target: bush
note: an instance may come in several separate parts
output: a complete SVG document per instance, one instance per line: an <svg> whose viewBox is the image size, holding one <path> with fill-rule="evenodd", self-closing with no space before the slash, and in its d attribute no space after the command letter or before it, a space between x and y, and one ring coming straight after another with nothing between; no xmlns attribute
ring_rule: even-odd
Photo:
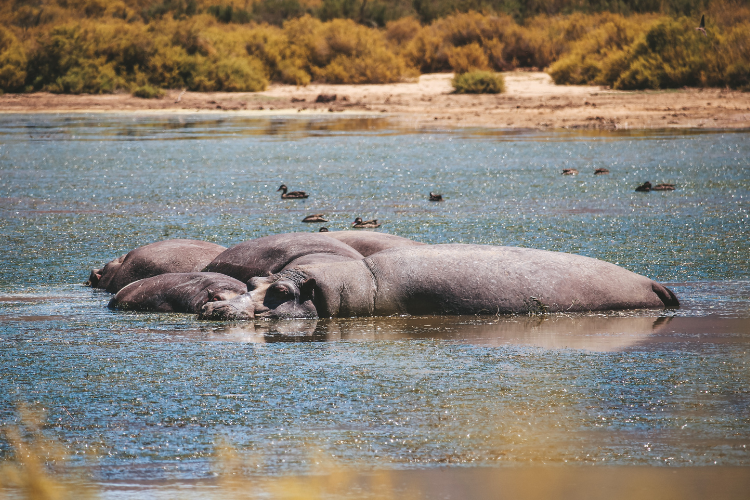
<svg viewBox="0 0 750 500"><path fill-rule="evenodd" d="M154 98L159 98L165 96L165 92L162 88L155 87L149 84L136 87L131 94L136 97L149 99Z"/></svg>
<svg viewBox="0 0 750 500"><path fill-rule="evenodd" d="M238 91L262 90L270 80L303 86L314 80L332 83L381 83L402 81L421 72L506 71L521 67L546 68L557 84L598 84L623 89L723 86L745 89L750 85L750 8L734 0L709 0L706 12L708 38L694 30L701 15L686 18L653 14L621 15L604 12L587 15L580 10L598 12L607 2L588 0L549 0L532 2L522 14L506 0L502 5L524 22L520 24L508 15L492 13L491 2L440 0L261 0L243 3L232 0L19 0L0 3L0 91L46 90L51 92L96 93L143 87ZM670 11L690 11L678 6L697 5L704 0L664 0ZM657 0L619 2L639 13ZM536 12L543 2L551 15L526 16L528 12ZM424 26L416 18L431 19L446 15ZM485 13L465 11L472 6L488 9ZM562 9L572 9L572 14L551 16Z"/></svg>
<svg viewBox="0 0 750 500"><path fill-rule="evenodd" d="M22 45L17 39L11 31L0 28L0 91L15 91L23 88L27 74L26 70L27 62L26 53Z"/></svg>
<svg viewBox="0 0 750 500"><path fill-rule="evenodd" d="M455 75L451 83L456 93L471 93L475 94L486 93L497 94L505 91L505 83L503 74L485 71L471 71L464 73Z"/></svg>

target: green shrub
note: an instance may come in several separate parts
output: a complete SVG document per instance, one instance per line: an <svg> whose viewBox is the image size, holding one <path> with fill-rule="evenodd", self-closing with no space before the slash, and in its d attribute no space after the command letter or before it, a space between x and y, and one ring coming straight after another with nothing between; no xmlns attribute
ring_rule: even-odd
<svg viewBox="0 0 750 500"><path fill-rule="evenodd" d="M159 98L165 96L165 92L162 88L155 87L149 84L145 84L137 87L132 91L132 95L136 97L149 99L154 98Z"/></svg>
<svg viewBox="0 0 750 500"><path fill-rule="evenodd" d="M456 93L472 93L476 94L485 93L497 94L505 91L505 83L503 74L486 71L472 71L455 75L451 83Z"/></svg>
<svg viewBox="0 0 750 500"><path fill-rule="evenodd" d="M27 74L26 68L27 64L27 58L24 48L11 31L0 28L0 91L15 91L23 88Z"/></svg>

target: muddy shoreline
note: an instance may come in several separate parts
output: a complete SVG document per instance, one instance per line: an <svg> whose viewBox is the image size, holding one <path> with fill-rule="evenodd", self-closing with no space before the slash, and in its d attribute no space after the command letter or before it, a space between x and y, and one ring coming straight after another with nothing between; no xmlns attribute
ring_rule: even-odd
<svg viewBox="0 0 750 500"><path fill-rule="evenodd" d="M0 95L0 113L92 113L96 112L169 113L222 113L247 115L362 114L386 115L414 128L483 127L509 129L599 129L603 130L684 128L735 129L750 128L750 94L726 89L686 89L663 91L613 91L602 87L554 85L547 74L539 72L514 72L506 74L506 92L498 95L459 95L451 93L450 74L428 74L411 83L372 85L346 85L312 84L306 87L275 84L265 91L256 93L204 93L169 90L163 98L144 99L125 94L101 95L61 95L46 93ZM316 102L319 95L336 96L334 101Z"/></svg>

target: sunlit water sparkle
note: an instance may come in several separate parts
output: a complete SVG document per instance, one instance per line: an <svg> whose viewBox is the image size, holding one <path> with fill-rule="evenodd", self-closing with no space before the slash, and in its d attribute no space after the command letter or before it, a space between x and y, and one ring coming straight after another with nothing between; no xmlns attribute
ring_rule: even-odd
<svg viewBox="0 0 750 500"><path fill-rule="evenodd" d="M750 465L750 237L750 134L746 131L555 132L400 129L386 118L231 118L215 116L55 115L5 115L0 117L0 231L3 254L0 282L0 420L12 421L19 400L45 407L51 432L77 457L96 446L101 480L199 479L210 476L214 445L222 435L271 474L304 471L317 452L345 463L396 468L536 463L707 465ZM326 213L331 230L347 229L356 215L383 221L382 231L432 243L460 242L522 246L577 253L613 262L669 285L683 301L680 310L537 317L391 318L242 323L201 323L192 316L113 312L106 308L110 295L81 286L90 269L143 244L167 238L196 238L228 245L273 233L318 230L299 221L310 213ZM281 183L311 193L306 201L281 201L276 190ZM645 181L676 183L675 192L635 193L634 187ZM429 191L443 193L444 203L427 202ZM569 166L581 171L577 177L560 176ZM596 167L607 167L610 175L593 176Z"/></svg>

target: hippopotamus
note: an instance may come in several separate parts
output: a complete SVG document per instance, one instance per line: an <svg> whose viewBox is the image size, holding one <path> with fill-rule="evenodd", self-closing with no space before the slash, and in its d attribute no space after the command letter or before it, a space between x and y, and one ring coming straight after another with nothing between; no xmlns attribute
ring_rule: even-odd
<svg viewBox="0 0 750 500"><path fill-rule="evenodd" d="M247 286L243 282L222 274L214 273L191 272L189 273L167 273L136 281L122 288L110 301L108 307L114 309L141 311L164 312L196 313L200 311L203 305L210 301L226 301L247 292Z"/></svg>
<svg viewBox="0 0 750 500"><path fill-rule="evenodd" d="M299 265L326 262L336 262L354 259L361 260L364 256L348 245L320 233L287 233L263 237L243 242L228 249L217 256L202 271L223 273L244 282L258 276L264 276L279 272L295 260L306 257L304 261L298 261Z"/></svg>
<svg viewBox="0 0 750 500"><path fill-rule="evenodd" d="M347 231L325 232L326 236L336 239L350 246L366 257L378 252L391 248L409 246L423 245L425 244L402 237L385 233L373 232Z"/></svg>
<svg viewBox="0 0 750 500"><path fill-rule="evenodd" d="M331 264L315 264L288 269L271 276L254 278L248 284L248 292L231 300L206 303L198 316L202 319L300 318L400 315L464 315L544 313L649 308L677 307L680 303L671 291L657 282L610 263L579 255L523 248L458 244L399 247L379 252L363 259Z"/></svg>
<svg viewBox="0 0 750 500"><path fill-rule="evenodd" d="M227 248L214 243L196 240L182 239L171 239L150 244L137 248L105 265L103 269L94 269L91 273L89 280L86 284L95 288L100 288L112 293L116 293L129 284L138 280L166 273L176 273L195 272L199 271Z"/></svg>

